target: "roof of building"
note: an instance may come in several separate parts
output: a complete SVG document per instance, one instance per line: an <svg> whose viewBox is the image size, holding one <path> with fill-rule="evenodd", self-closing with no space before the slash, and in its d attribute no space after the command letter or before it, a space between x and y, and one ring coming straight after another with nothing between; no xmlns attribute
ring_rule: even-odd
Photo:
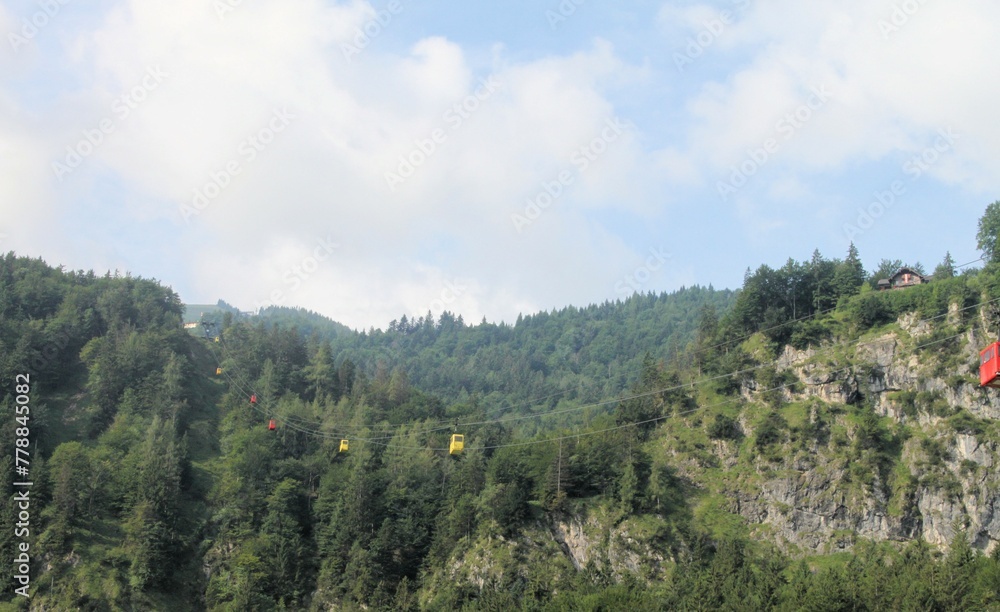
<svg viewBox="0 0 1000 612"><path fill-rule="evenodd" d="M907 266L901 267L889 277L890 279L904 273L909 273L913 275L917 276L921 278L925 278L925 275L918 272L912 268Z"/></svg>

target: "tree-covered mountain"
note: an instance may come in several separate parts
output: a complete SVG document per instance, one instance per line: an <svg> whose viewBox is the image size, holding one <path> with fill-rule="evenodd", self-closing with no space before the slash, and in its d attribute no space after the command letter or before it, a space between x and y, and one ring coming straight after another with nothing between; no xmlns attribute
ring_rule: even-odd
<svg viewBox="0 0 1000 612"><path fill-rule="evenodd" d="M200 336L204 335L213 336L220 330L236 321L252 317L263 322L268 327L274 326L295 327L299 333L317 340L331 340L337 336L353 333L348 327L317 313L305 309L280 306L270 306L255 313L243 312L227 303L223 300L219 300L216 306L203 306L185 305L185 320L201 324L192 331L193 335Z"/></svg>
<svg viewBox="0 0 1000 612"><path fill-rule="evenodd" d="M14 526L22 517L12 502L0 508L3 525L0 555L12 561L22 542L29 543L34 593L32 605L59 609L151 606L165 609L175 605L183 607L199 599L197 552L206 504L190 459L204 454L213 443L205 413L213 413L217 392L199 372L207 357L205 350L181 329L182 304L174 292L153 281L138 278L65 271L9 252L0 262L0 377L7 382L0 393L6 425L0 432L6 454L0 459L4 490L8 501L13 500L15 476L15 437L30 441L30 516L27 537L16 537ZM16 583L10 571L0 577L6 594L12 594ZM31 409L15 422L16 397ZM27 383L27 393L15 393L16 376ZM15 604L24 607L29 601L16 595Z"/></svg>
<svg viewBox="0 0 1000 612"><path fill-rule="evenodd" d="M15 375L30 374L31 600L15 594L13 574L2 575L7 609L308 610L887 609L992 610L1000 600L1000 480L991 470L1000 460L1000 398L977 385L978 351L994 334L991 308L1000 301L1000 265L958 273L948 255L929 283L894 291L874 291L874 284L898 262L884 262L869 275L852 246L844 260L812 259L749 271L738 293L700 287L521 317L513 324L468 324L452 314L397 320L386 330L351 331L305 311L279 309L257 317L219 316L218 341L182 330L183 307L174 292L153 280L68 271L10 253L0 260L0 399L7 425L0 432L6 450L17 446ZM15 558L17 507L11 502L0 508L0 556ZM19 491L12 452L0 458L8 501ZM448 454L454 432L465 435L465 452Z"/></svg>
<svg viewBox="0 0 1000 612"><path fill-rule="evenodd" d="M612 397L637 381L644 354L669 361L693 340L703 311L719 313L728 311L736 294L731 291L695 286L670 293L634 295L626 300L519 316L514 324L468 324L447 310L435 319L431 313L410 321L405 315L386 329L337 336L331 346L335 360L348 359L373 376L405 376L411 385L434 393L446 401L463 401L471 397L491 405L496 415L549 395L548 406L561 399L591 401Z"/></svg>

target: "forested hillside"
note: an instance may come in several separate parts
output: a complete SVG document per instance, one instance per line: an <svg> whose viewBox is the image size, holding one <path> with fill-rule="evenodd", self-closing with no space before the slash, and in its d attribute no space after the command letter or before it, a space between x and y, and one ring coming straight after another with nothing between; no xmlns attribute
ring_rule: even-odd
<svg viewBox="0 0 1000 612"><path fill-rule="evenodd" d="M473 396L499 414L547 395L552 407L559 399L593 401L614 396L638 380L643 358L648 352L655 359L668 361L683 351L694 338L702 314L727 312L734 298L733 292L695 286L667 294L637 294L626 300L519 316L514 325L482 322L471 326L447 310L436 319L431 313L417 319L392 321L386 331L377 330L336 337L330 348L338 359L348 359L377 378L399 376L420 389L430 390L447 402L464 401Z"/></svg>
<svg viewBox="0 0 1000 612"><path fill-rule="evenodd" d="M1000 603L1000 482L991 469L1000 461L1000 399L977 386L978 351L996 331L990 309L1000 302L1000 265L958 271L947 256L929 283L889 292L872 289L899 261L867 274L853 245L843 260L822 257L749 271L739 293L699 288L520 317L514 324L468 324L450 313L394 322L389 329L353 332L290 308L247 319L221 316L216 340L184 332L179 297L154 280L67 271L9 253L0 262L0 331L4 449L15 449L15 375L31 374L31 599L16 595L13 574L1 575L8 609L260 610L875 609L988 610ZM0 509L0 555L15 558L17 508L9 502ZM13 451L0 458L8 500L17 493ZM464 434L465 451L449 455L450 438Z"/></svg>
<svg viewBox="0 0 1000 612"><path fill-rule="evenodd" d="M0 368L5 425L0 431L4 450L0 468L8 501L14 496L15 466L15 440L26 428L30 445L30 547L33 607L105 609L109 606L190 607L200 596L198 551L205 533L207 479L192 467L192 460L206 456L215 442L214 425L218 392L201 373L212 363L206 350L180 328L182 306L176 294L155 282L139 278L66 271L8 253L0 262ZM14 534L19 511L13 502L0 508L3 526L0 544L3 558L13 560L21 539ZM15 421L15 378L19 374L30 383L28 420ZM12 594L15 582L11 571L0 576L6 594ZM18 595L16 604L24 608L29 601Z"/></svg>

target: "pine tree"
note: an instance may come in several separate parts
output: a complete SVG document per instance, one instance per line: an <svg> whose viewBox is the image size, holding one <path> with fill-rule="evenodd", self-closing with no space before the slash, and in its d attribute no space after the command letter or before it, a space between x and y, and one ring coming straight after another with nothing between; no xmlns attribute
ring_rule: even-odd
<svg viewBox="0 0 1000 612"><path fill-rule="evenodd" d="M394 368L388 384L388 400L394 405L398 405L406 402L410 397L411 390L408 378L406 372L401 368Z"/></svg>
<svg viewBox="0 0 1000 612"><path fill-rule="evenodd" d="M955 276L955 264L954 260L949 252L946 252L945 258L935 269L933 275L933 279L936 280L951 278Z"/></svg>
<svg viewBox="0 0 1000 612"><path fill-rule="evenodd" d="M837 267L837 262L825 259L817 248L813 254L809 266L809 272L814 280L814 292L812 298L812 312L822 312L834 307L839 296L838 289L835 282L835 278Z"/></svg>
<svg viewBox="0 0 1000 612"><path fill-rule="evenodd" d="M304 373L307 390L313 399L317 399L327 394L332 395L335 402L339 398L341 391L339 387L338 373L333 361L332 353L329 344L324 341L318 348L312 357L309 364L305 369Z"/></svg>
<svg viewBox="0 0 1000 612"><path fill-rule="evenodd" d="M847 258L842 262L837 265L833 283L837 296L841 297L854 295L858 293L862 284L865 282L866 275L858 254L858 251L852 241L849 248Z"/></svg>
<svg viewBox="0 0 1000 612"><path fill-rule="evenodd" d="M629 460L626 464L619 483L619 498L622 512L628 515L635 511L638 505L640 491L639 488L639 478L634 463Z"/></svg>
<svg viewBox="0 0 1000 612"><path fill-rule="evenodd" d="M702 305L699 314L698 326L694 349L694 356L700 377L702 365L710 363L714 360L714 354L710 352L714 347L719 329L719 319L717 310L713 304L707 303Z"/></svg>
<svg viewBox="0 0 1000 612"><path fill-rule="evenodd" d="M134 507L129 517L122 526L125 534L124 548L130 563L129 572L129 582L132 587L141 591L158 584L165 578L170 568L168 562L168 551L165 545L170 539L169 529L155 511L151 502L144 500Z"/></svg>
<svg viewBox="0 0 1000 612"><path fill-rule="evenodd" d="M978 223L977 242L977 247L983 254L984 260L989 263L994 263L1000 260L1000 248L997 247L997 241L1000 236L1000 201L996 201L988 205Z"/></svg>
<svg viewBox="0 0 1000 612"><path fill-rule="evenodd" d="M305 595L309 556L303 525L306 518L305 504L298 481L286 478L279 483L267 498L267 512L261 525L262 547L269 561L269 569L273 583L280 586L282 592L289 594L291 599L298 600Z"/></svg>
<svg viewBox="0 0 1000 612"><path fill-rule="evenodd" d="M983 601L976 601L978 595L974 591L974 580L976 569L976 553L970 546L967 535L960 525L956 525L956 534L950 544L949 552L937 573L938 578L935 585L935 597L945 610L963 610L982 609Z"/></svg>

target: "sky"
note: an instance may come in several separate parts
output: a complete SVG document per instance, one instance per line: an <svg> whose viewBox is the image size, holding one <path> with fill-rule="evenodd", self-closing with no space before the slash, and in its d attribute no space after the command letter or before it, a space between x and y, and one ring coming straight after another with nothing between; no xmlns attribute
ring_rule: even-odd
<svg viewBox="0 0 1000 612"><path fill-rule="evenodd" d="M740 287L746 269L809 259L816 248L827 258L844 258L852 240L870 271L885 257L933 269L949 251L958 264L977 259L976 222L1000 191L1000 77L994 43L1000 30L1000 4L984 0L844 0L830 4L782 0L721 0L717 2L560 0L490 2L429 0L323 1L176 0L167 4L125 0L1 0L0 22L0 248L75 270L128 272L172 286L186 303L214 303L220 298L247 311L274 304L308 308L357 329L384 328L394 319L450 310L468 320L512 321L524 314L691 286Z"/></svg>

